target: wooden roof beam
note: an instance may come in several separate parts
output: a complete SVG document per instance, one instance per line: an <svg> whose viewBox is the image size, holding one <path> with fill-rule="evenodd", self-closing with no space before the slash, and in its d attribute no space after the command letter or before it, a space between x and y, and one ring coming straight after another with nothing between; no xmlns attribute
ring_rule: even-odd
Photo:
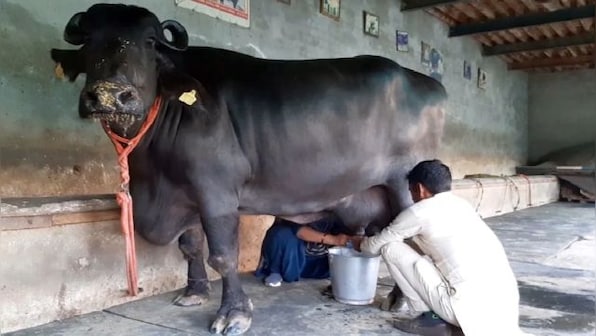
<svg viewBox="0 0 596 336"><path fill-rule="evenodd" d="M591 55L584 55L586 56L572 57L564 57L536 59L522 62L508 64L508 70L528 70L544 68L549 68L561 66L590 65L594 62L594 57Z"/></svg>
<svg viewBox="0 0 596 336"><path fill-rule="evenodd" d="M450 4L460 1L461 0L403 0L401 7L401 11L410 11L430 8L433 7Z"/></svg>
<svg viewBox="0 0 596 336"><path fill-rule="evenodd" d="M511 29L548 24L567 21L589 18L593 18L596 10L596 5L592 4L580 7L569 8L548 12L534 13L517 16L508 17L491 20L483 22L464 24L458 25L450 28L449 37L452 37L492 32ZM427 2L432 0L423 0Z"/></svg>
<svg viewBox="0 0 596 336"><path fill-rule="evenodd" d="M517 43L496 45L492 46L483 46L483 56L491 56L530 51L552 49L589 44L596 42L596 34L592 32L590 33L586 33L565 37Z"/></svg>

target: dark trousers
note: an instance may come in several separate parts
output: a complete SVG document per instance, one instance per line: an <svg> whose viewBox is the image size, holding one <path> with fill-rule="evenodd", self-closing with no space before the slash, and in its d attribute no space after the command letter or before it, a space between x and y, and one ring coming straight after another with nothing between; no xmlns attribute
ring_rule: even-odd
<svg viewBox="0 0 596 336"><path fill-rule="evenodd" d="M297 281L301 278L313 278L320 279L329 277L328 255L314 256L306 256L306 243L297 237L293 227L282 223L275 223L267 232L263 241L261 252L261 259L258 267L255 273L256 277L265 277L272 273L279 273L285 282L292 282Z"/></svg>

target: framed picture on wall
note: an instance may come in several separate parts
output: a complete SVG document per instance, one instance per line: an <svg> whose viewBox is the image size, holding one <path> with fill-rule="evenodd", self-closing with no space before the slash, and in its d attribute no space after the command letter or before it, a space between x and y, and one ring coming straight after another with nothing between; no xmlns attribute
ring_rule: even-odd
<svg viewBox="0 0 596 336"><path fill-rule="evenodd" d="M423 41L421 41L421 61L422 65L426 66L430 66L430 55L431 49L430 45L426 43Z"/></svg>
<svg viewBox="0 0 596 336"><path fill-rule="evenodd" d="M488 84L487 73L483 70L480 68L478 68L478 87L481 89L486 89L486 88Z"/></svg>
<svg viewBox="0 0 596 336"><path fill-rule="evenodd" d="M371 36L378 37L379 35L379 17L376 15L366 11L363 11L363 29L364 33Z"/></svg>
<svg viewBox="0 0 596 336"><path fill-rule="evenodd" d="M434 48L432 48L430 52L430 58L429 75L433 78L441 83L444 72L444 66L443 57L440 51Z"/></svg>
<svg viewBox="0 0 596 336"><path fill-rule="evenodd" d="M341 0L320 0L320 13L324 15L332 18L335 20L339 21L340 15Z"/></svg>
<svg viewBox="0 0 596 336"><path fill-rule="evenodd" d="M233 0L235 1L227 0L215 1L197 0L175 0L175 4L180 7L187 9L232 23L236 24L242 27L249 28L250 26L250 0Z"/></svg>
<svg viewBox="0 0 596 336"><path fill-rule="evenodd" d="M396 30L396 47L397 51L406 52L408 52L409 48L409 39L408 32Z"/></svg>
<svg viewBox="0 0 596 336"><path fill-rule="evenodd" d="M468 80L471 80L472 76L471 69L471 65L468 61L464 61L463 64L463 77Z"/></svg>

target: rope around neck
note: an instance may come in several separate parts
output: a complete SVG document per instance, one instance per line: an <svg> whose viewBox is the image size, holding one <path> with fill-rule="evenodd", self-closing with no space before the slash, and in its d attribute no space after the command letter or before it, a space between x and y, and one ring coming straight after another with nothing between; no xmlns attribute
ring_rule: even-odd
<svg viewBox="0 0 596 336"><path fill-rule="evenodd" d="M125 237L126 251L126 269L128 284L128 292L130 296L137 296L139 291L138 284L138 276L136 256L135 236L133 216L133 209L132 198L129 191L129 185L130 179L128 161L128 156L135 148L149 129L153 124L158 114L161 104L161 97L157 96L146 118L136 136L131 139L124 138L114 133L110 128L106 121L102 121L102 125L104 130L112 142L118 155L118 162L120 169L120 173L121 181L120 190L116 195L117 202L121 208L121 226Z"/></svg>

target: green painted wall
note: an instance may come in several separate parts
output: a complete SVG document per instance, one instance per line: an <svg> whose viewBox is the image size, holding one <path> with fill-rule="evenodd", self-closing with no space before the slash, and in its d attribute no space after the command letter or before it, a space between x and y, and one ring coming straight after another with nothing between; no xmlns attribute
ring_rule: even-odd
<svg viewBox="0 0 596 336"><path fill-rule="evenodd" d="M448 38L447 27L423 12L401 13L398 2L381 0L342 1L341 20L337 22L318 13L318 0L293 1L291 6L272 0L251 0L252 23L249 30L194 12L176 7L173 0L122 1L122 2L140 4L153 10L161 20L176 19L187 27L192 44L218 46L265 58L289 58L293 59L348 56L367 53L386 56L407 67L424 72L420 59L420 45L423 40L443 53L445 73L442 80L450 95L445 137L441 158L451 165L456 178L473 173L506 174L513 173L515 165L525 163L527 152L527 74L516 72L508 72L504 63L497 58L483 59L478 43L470 38ZM94 2L87 0L1 0L0 8L0 196L56 195L113 192L118 184L113 148L98 125L78 118L76 107L82 77L74 85L56 78L49 51L52 47L72 48L61 39L66 21L76 12L85 10ZM381 24L379 38L364 35L362 31L362 10L367 10L379 15ZM406 53L395 51L395 28L410 32L410 51ZM475 82L478 66L488 71L489 87L485 90L478 89ZM465 80L462 75L464 59L472 63L473 80Z"/></svg>

